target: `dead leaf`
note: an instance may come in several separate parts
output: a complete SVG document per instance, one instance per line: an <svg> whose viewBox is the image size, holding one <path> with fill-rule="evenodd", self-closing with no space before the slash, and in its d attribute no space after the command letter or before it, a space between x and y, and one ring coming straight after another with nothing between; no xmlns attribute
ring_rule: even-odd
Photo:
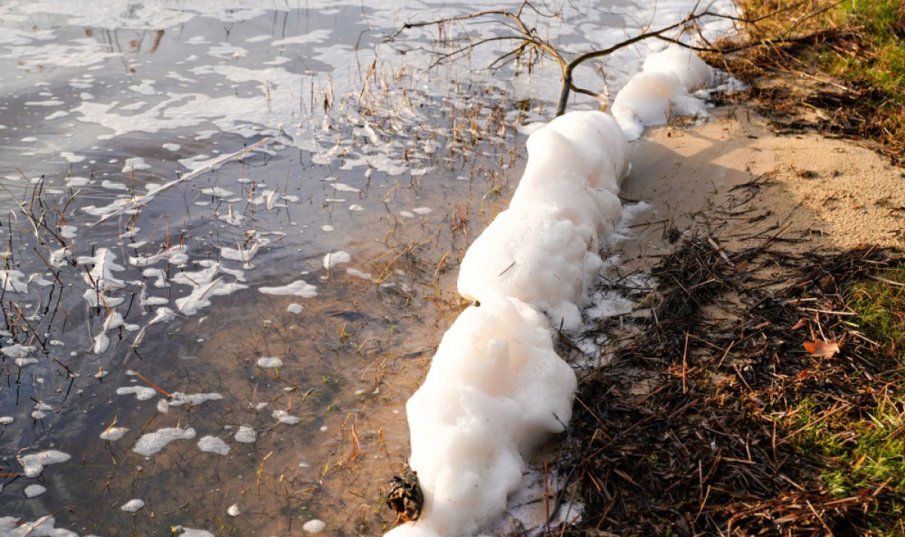
<svg viewBox="0 0 905 537"><path fill-rule="evenodd" d="M831 358L841 350L840 342L835 340L823 341L816 340L803 343L804 348L811 356L823 358Z"/></svg>

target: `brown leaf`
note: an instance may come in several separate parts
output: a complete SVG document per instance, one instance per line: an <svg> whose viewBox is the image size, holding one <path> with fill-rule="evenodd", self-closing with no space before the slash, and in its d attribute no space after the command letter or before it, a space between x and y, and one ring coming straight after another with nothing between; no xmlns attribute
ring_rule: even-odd
<svg viewBox="0 0 905 537"><path fill-rule="evenodd" d="M804 349L812 356L824 358L831 358L841 350L840 342L835 340L825 341L816 340L803 343Z"/></svg>

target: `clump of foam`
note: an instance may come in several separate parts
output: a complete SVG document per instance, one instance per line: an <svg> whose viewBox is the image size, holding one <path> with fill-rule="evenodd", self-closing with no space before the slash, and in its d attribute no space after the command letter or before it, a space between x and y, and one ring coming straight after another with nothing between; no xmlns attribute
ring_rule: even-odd
<svg viewBox="0 0 905 537"><path fill-rule="evenodd" d="M296 416L291 415L288 411L284 410L274 410L272 413L272 417L279 423L290 425L295 425L300 422L300 418Z"/></svg>
<svg viewBox="0 0 905 537"><path fill-rule="evenodd" d="M24 495L28 498L33 498L41 495L45 493L47 489L44 486L36 484L32 484L25 487L24 491Z"/></svg>
<svg viewBox="0 0 905 537"><path fill-rule="evenodd" d="M458 283L459 291L464 297L481 302L494 294L516 298L549 315L555 328L574 330L581 326L580 306L584 291L594 279L601 264L598 252L598 237L610 234L621 217L622 207L616 194L628 169L626 142L621 130L611 116L598 112L575 112L560 117L533 133L528 141L529 161L508 210L501 213L471 245L462 261Z"/></svg>
<svg viewBox="0 0 905 537"><path fill-rule="evenodd" d="M55 527L55 518L50 515L45 515L32 522L23 521L15 517L7 516L0 516L0 535L7 537L78 537L78 534L69 530ZM88 537L96 537L92 535Z"/></svg>
<svg viewBox="0 0 905 537"><path fill-rule="evenodd" d="M194 394L187 394L180 392L173 392L170 396L168 403L169 406L179 406L183 405L198 406L205 402L222 400L223 398L221 394L215 392Z"/></svg>
<svg viewBox="0 0 905 537"><path fill-rule="evenodd" d="M235 434L234 437L235 440L240 443L254 443L257 438L257 434L253 428L245 425L241 425Z"/></svg>
<svg viewBox="0 0 905 537"><path fill-rule="evenodd" d="M57 450L47 450L41 452L23 455L18 457L18 460L23 469L22 473L29 478L36 478L41 474L45 466L56 464L68 461L72 457L68 454Z"/></svg>
<svg viewBox="0 0 905 537"><path fill-rule="evenodd" d="M172 529L179 532L176 537L215 537L214 534L206 530L194 529L181 526L176 526Z"/></svg>
<svg viewBox="0 0 905 537"><path fill-rule="evenodd" d="M525 205L502 212L470 246L461 264L458 282L459 293L466 298L483 303L495 296L507 296L517 298L548 314L557 326L561 324L567 330L579 328L581 321L578 304L585 281L585 265L593 260L588 257L596 255L590 252L575 225L568 221L556 219L553 211L543 207L532 207Z"/></svg>
<svg viewBox="0 0 905 537"><path fill-rule="evenodd" d="M141 386L130 386L128 387L123 387L117 388L116 393L119 395L134 395L138 401L145 401L152 398L156 395L156 391L153 388Z"/></svg>
<svg viewBox="0 0 905 537"><path fill-rule="evenodd" d="M116 441L122 438L129 430L128 428L111 426L106 429L99 435L102 440L109 441Z"/></svg>
<svg viewBox="0 0 905 537"><path fill-rule="evenodd" d="M257 360L256 365L263 369L273 369L277 368L282 367L283 363L282 359L278 357L262 357Z"/></svg>
<svg viewBox="0 0 905 537"><path fill-rule="evenodd" d="M323 259L323 265L325 269L329 270L340 264L346 264L351 262L351 256L348 252L342 251L337 251L335 252L331 252L326 254Z"/></svg>
<svg viewBox="0 0 905 537"><path fill-rule="evenodd" d="M526 464L523 457L547 434L562 432L571 415L571 405L576 387L575 373L554 352L548 323L540 313L516 299L496 297L463 312L444 336L424 383L406 405L411 434L412 452L409 465L418 473L425 499L422 516L417 525L429 535L455 536L472 534L498 516L506 506L507 497L520 485ZM389 535L410 535L411 524L392 530Z"/></svg>
<svg viewBox="0 0 905 537"><path fill-rule="evenodd" d="M130 500L121 506L120 509L125 512L134 513L145 507L146 503L141 499L136 498Z"/></svg>
<svg viewBox="0 0 905 537"><path fill-rule="evenodd" d="M692 116L709 117L704 101L694 97L689 93L712 83L712 69L690 50L674 44L663 51L650 55L644 63L643 70L631 78L617 95L613 103L612 112L630 140L640 136L646 126L664 125L673 116Z"/></svg>
<svg viewBox="0 0 905 537"><path fill-rule="evenodd" d="M162 428L157 431L143 435L135 444L133 451L146 457L150 457L163 449L172 441L182 439L186 440L193 439L196 435L196 431L192 428L177 428Z"/></svg>
<svg viewBox="0 0 905 537"><path fill-rule="evenodd" d="M297 296L303 298L312 298L318 295L316 286L309 284L304 280L296 280L284 286L266 286L258 288L260 293L281 296Z"/></svg>
<svg viewBox="0 0 905 537"><path fill-rule="evenodd" d="M230 452L230 448L224 441L217 437L211 436L206 436L199 439L198 446L202 452L213 453L219 455L226 455Z"/></svg>
<svg viewBox="0 0 905 537"><path fill-rule="evenodd" d="M571 407L577 383L573 370L553 350L553 334L561 328L572 330L581 327L580 304L602 265L598 244L613 233L623 211L617 193L628 168L626 138L613 118L600 112L575 112L557 119L532 134L528 141L529 161L509 209L501 213L467 250L461 265L458 287L462 295L479 303L466 309L446 332L434 357L425 382L406 404L412 444L410 466L417 472L425 500L420 519L389 531L388 536L454 537L472 535L491 524L506 508L508 497L522 486L528 456L545 436L563 431L571 416Z"/></svg>

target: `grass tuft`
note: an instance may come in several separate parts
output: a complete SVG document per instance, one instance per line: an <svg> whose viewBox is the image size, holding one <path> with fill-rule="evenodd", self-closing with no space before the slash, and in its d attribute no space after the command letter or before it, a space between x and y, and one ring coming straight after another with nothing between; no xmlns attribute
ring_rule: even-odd
<svg viewBox="0 0 905 537"><path fill-rule="evenodd" d="M752 80L765 74L786 73L797 75L804 73L810 77L795 77L823 81L806 96L769 94L770 108L786 110L790 103L809 105L802 112L816 109L824 112L813 127L833 134L876 141L886 154L898 162L905 158L905 5L899 0L821 0L805 2L794 0L740 0L738 4L746 17L759 21L743 27L747 40L761 45L745 50L731 59L729 65L738 76ZM827 78L833 79L839 83L825 84Z"/></svg>

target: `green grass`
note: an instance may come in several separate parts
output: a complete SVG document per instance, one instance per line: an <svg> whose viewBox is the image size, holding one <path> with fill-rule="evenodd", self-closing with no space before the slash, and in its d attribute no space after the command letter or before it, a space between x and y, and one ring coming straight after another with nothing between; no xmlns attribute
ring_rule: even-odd
<svg viewBox="0 0 905 537"><path fill-rule="evenodd" d="M842 51L831 49L826 51L821 55L825 66L830 73L841 78L865 82L891 96L898 102L902 102L905 85L905 45L902 38L905 34L905 10L900 0L878 0L862 1L845 2L837 8L837 17L841 23L856 28L860 41L857 46Z"/></svg>
<svg viewBox="0 0 905 537"><path fill-rule="evenodd" d="M846 0L840 3L835 0L817 0L806 2L795 0L737 0L743 11L751 19L775 13L781 14L761 20L749 29L753 37L769 42L777 38L812 35L823 30L836 29L837 33L790 52L799 59L790 63L780 59L794 70L811 70L838 79L842 84L855 89L849 96L853 99L846 107L859 127L859 136L879 142L888 154L898 161L905 157L905 6L901 0ZM764 53L771 58L769 47Z"/></svg>
<svg viewBox="0 0 905 537"><path fill-rule="evenodd" d="M890 354L898 359L901 364L905 366L905 263L894 270L884 272L879 277L896 283L889 283L879 280L864 280L851 286L849 304L858 315L859 325L864 332L885 346Z"/></svg>
<svg viewBox="0 0 905 537"><path fill-rule="evenodd" d="M839 401L821 397L809 396L796 403L789 427L798 432L793 441L799 450L819 466L818 477L828 493L839 498L873 493L882 487L887 499L874 504L874 510L865 514L868 525L875 535L902 535L902 522L905 518L905 373L902 369L905 364L905 286L873 279L864 279L849 286L847 302L857 315L857 322L861 331L878 343L872 377L861 391L865 392L859 410L851 411L839 406ZM905 263L894 270L883 272L879 277L892 282L905 283Z"/></svg>

